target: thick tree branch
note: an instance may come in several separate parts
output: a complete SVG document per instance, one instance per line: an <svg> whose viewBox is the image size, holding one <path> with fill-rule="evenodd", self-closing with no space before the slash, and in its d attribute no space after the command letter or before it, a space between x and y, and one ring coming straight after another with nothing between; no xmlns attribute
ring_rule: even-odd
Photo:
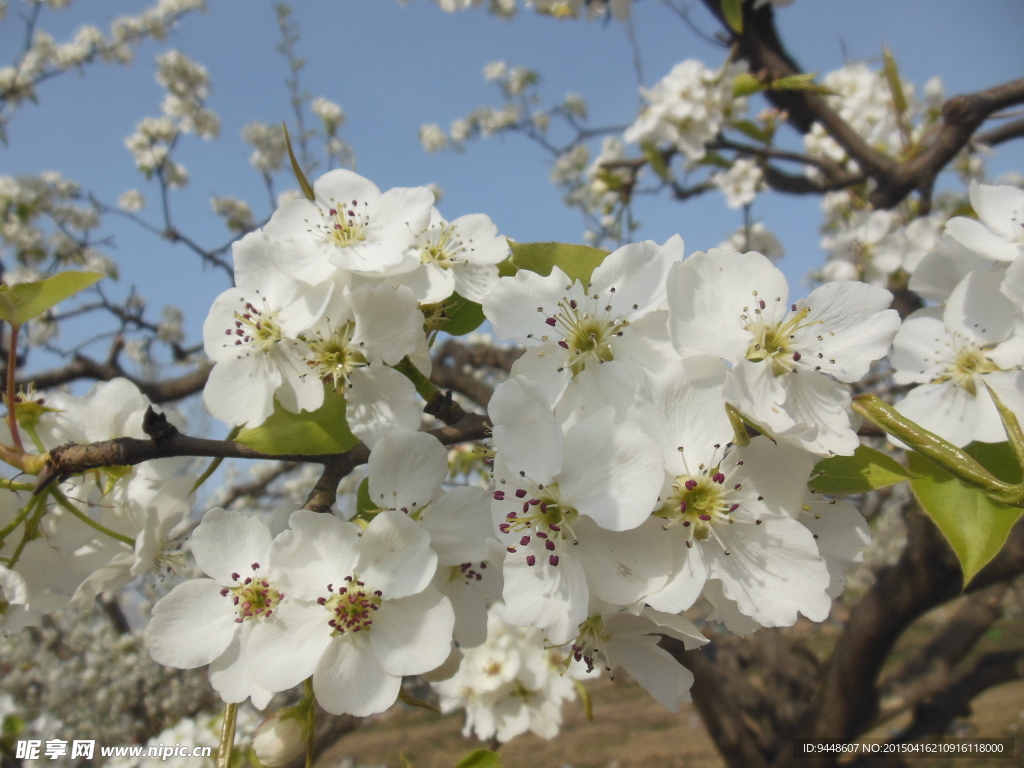
<svg viewBox="0 0 1024 768"><path fill-rule="evenodd" d="M967 598L956 614L938 633L880 687L880 711L876 723L886 720L941 690L947 683L952 669L969 654L978 641L1003 614L1003 598L1007 589L1007 584L996 584Z"/></svg>
<svg viewBox="0 0 1024 768"><path fill-rule="evenodd" d="M1024 102L1024 77L982 91L950 98L943 106L943 124L927 137L927 143L916 155L901 163L872 147L830 107L823 96L811 92L766 90L765 95L773 104L787 112L789 123L802 133L807 133L815 122L819 123L827 132L877 185L868 200L877 209L894 207L914 190L929 187L939 172L969 143L974 132L988 117L1002 109ZM732 37L739 57L748 62L751 71L767 84L801 73L800 68L784 48L774 24L774 14L770 4L756 10L744 4L743 32L736 33L725 23L720 0L702 0L710 11L715 14Z"/></svg>
<svg viewBox="0 0 1024 768"><path fill-rule="evenodd" d="M145 416L143 426L150 439L121 438L84 445L70 443L59 447L50 452L50 459L37 479L37 492L53 481L96 468L107 466L132 466L152 459L183 456L218 457L286 461L322 464L340 473L339 480L354 467L366 462L369 451L363 444L345 453L317 455L294 454L282 455L267 454L233 441L197 438L182 434L161 415L149 408ZM457 423L430 432L445 444L481 439L488 434L489 426L483 415L467 414Z"/></svg>
<svg viewBox="0 0 1024 768"><path fill-rule="evenodd" d="M896 640L919 615L961 593L962 572L951 549L932 521L913 508L906 516L908 532L904 553L896 564L880 571L875 583L854 608L830 655L818 691L796 733L805 738L849 739L863 732L876 717L878 710L877 677ZM1024 571L1024 524L1018 524L1013 530L1003 550L968 586L968 591L975 591L1010 578ZM793 763L809 768L833 764L830 759L800 759ZM789 764L787 755L779 764Z"/></svg>
<svg viewBox="0 0 1024 768"><path fill-rule="evenodd" d="M916 707L913 721L892 740L898 743L912 741L945 733L955 718L968 716L971 712L970 701L989 688L1014 680L1024 678L1024 651L1003 651L984 654L972 666L938 694Z"/></svg>

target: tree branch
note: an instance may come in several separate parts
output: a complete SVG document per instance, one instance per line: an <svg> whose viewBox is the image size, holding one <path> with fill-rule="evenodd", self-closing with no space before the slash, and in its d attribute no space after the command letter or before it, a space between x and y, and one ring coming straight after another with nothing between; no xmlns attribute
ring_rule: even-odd
<svg viewBox="0 0 1024 768"><path fill-rule="evenodd" d="M197 438L182 434L162 415L149 408L144 418L143 427L150 439L121 438L84 445L68 443L51 451L49 460L37 478L36 489L37 493L52 482L92 469L107 466L133 466L152 459L185 456L217 457L287 461L322 464L341 474L339 480L353 468L367 460L370 451L362 443L346 453L317 455L294 454L278 455L264 453L234 441ZM430 432L444 444L481 439L489 433L489 424L483 416L467 413L458 422Z"/></svg>
<svg viewBox="0 0 1024 768"><path fill-rule="evenodd" d="M1024 137L1024 118L1007 122L987 132L977 134L971 139L972 144L979 144L991 147L1016 138Z"/></svg>
<svg viewBox="0 0 1024 768"><path fill-rule="evenodd" d="M931 185L937 175L969 142L976 129L992 114L1015 104L1024 103L1024 77L982 91L950 98L943 106L943 124L928 137L927 145L913 157L901 163L872 147L830 107L823 96L805 91L765 91L766 98L788 114L788 122L802 133L807 133L815 122L819 123L856 163L865 174L875 180L877 186L868 199L875 209L893 208L914 190ZM742 34L734 32L725 21L720 0L702 0L733 38L739 58L747 61L751 70L765 83L802 73L800 68L784 48L774 24L774 14L770 4L756 10L744 5Z"/></svg>
<svg viewBox="0 0 1024 768"><path fill-rule="evenodd" d="M970 701L989 688L1014 680L1024 678L1024 651L1004 651L986 653L978 659L975 664L934 697L916 707L913 721L892 740L896 743L914 741L927 736L944 734L954 718L971 715Z"/></svg>
<svg viewBox="0 0 1024 768"><path fill-rule="evenodd" d="M875 583L854 608L830 655L818 691L797 731L801 737L812 739L849 739L863 732L876 717L878 709L877 677L896 640L919 615L961 593L962 572L953 552L933 522L914 508L906 516L908 534L904 553L896 564L880 571ZM975 591L1010 578L1024 571L1024 524L1019 523L1012 531L1003 550L968 586L968 591ZM800 759L798 764L807 768L830 765L832 761L827 758Z"/></svg>
<svg viewBox="0 0 1024 768"><path fill-rule="evenodd" d="M898 670L880 686L880 710L876 723L887 720L939 691L947 684L952 669L969 654L978 641L1003 614L1003 598L1008 588L1006 584L997 584L968 597L955 615L935 636Z"/></svg>
<svg viewBox="0 0 1024 768"><path fill-rule="evenodd" d="M195 370L178 378L165 381L153 382L138 379L127 374L114 359L101 363L84 356L76 355L70 364L64 367L21 377L17 382L19 389L24 390L31 386L38 390L49 389L81 379L90 379L100 381L108 381L119 377L127 379L136 385L153 403L158 404L179 400L201 391L205 387L212 365L208 362L204 362Z"/></svg>

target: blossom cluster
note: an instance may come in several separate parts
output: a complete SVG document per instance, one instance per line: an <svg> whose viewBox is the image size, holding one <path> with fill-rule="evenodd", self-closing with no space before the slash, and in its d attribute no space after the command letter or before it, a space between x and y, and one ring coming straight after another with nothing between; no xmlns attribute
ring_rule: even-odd
<svg viewBox="0 0 1024 768"><path fill-rule="evenodd" d="M1007 438L992 393L1020 419L1024 419L1024 342L1020 330L1020 319L1024 310L1024 191L1017 186L970 183L970 204L977 217L956 216L946 221L941 241L918 262L909 282L910 289L937 305L919 309L906 319L894 341L891 360L897 384L917 384L897 406L903 414L959 447L974 441L1001 442Z"/></svg>

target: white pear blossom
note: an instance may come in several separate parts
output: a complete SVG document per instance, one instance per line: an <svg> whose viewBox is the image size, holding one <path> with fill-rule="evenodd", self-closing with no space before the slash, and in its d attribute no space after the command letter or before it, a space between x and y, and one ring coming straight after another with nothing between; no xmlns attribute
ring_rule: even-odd
<svg viewBox="0 0 1024 768"><path fill-rule="evenodd" d="M211 578L193 579L180 584L153 606L151 619L146 631L146 641L154 660L167 666L188 669L210 664L210 682L226 702L239 702L251 697L255 707L260 710L269 702L272 692L256 683L250 674L249 656L253 651L252 634L256 626L271 620L285 596L280 587L280 576L271 569L272 549L278 549L272 543L270 531L264 524L239 512L215 508L208 511L190 539L192 551L198 565Z"/></svg>
<svg viewBox="0 0 1024 768"><path fill-rule="evenodd" d="M789 304L787 279L766 257L754 252L743 254L716 249L696 253L673 268L669 276L670 335L680 356L714 355L733 365L725 392L726 399L748 418L775 437L791 440L816 453L851 454L860 443L851 424L850 395L840 382L855 382L867 373L872 361L884 356L900 323L897 311L887 309L892 298L887 290L858 282L831 282L816 289L808 297Z"/></svg>
<svg viewBox="0 0 1024 768"><path fill-rule="evenodd" d="M562 721L561 708L563 702L575 699L575 680L595 676L563 650L549 648L541 631L535 628L514 626L505 616L504 606L499 602L492 605L488 612L486 642L465 652L456 674L447 680L432 683L440 698L440 709L446 713L465 708L466 718L463 734L467 736L473 733L480 739L496 738L503 743L529 730L546 739L557 735Z"/></svg>
<svg viewBox="0 0 1024 768"><path fill-rule="evenodd" d="M1001 442L1008 439L988 390L990 386L1003 403L1024 420L1024 339L1015 333L1014 306L999 290L1002 279L1001 270L969 273L955 289L944 307L928 307L911 314L895 336L891 358L895 380L898 384L918 383L895 408L924 427L958 446L974 441Z"/></svg>
<svg viewBox="0 0 1024 768"><path fill-rule="evenodd" d="M214 302L203 326L204 349L215 363L203 393L204 402L211 413L228 424L258 426L273 413L275 397L288 411L315 410L323 403L323 388L317 378L309 376L303 359L310 349L296 337L318 320L330 290L312 290L281 273L271 264L272 242L261 232L253 232L234 244L236 287L224 291Z"/></svg>
<svg viewBox="0 0 1024 768"><path fill-rule="evenodd" d="M670 554L655 524L647 518L659 494L661 470L654 445L632 422L616 423L608 406L562 432L542 394L525 378L517 377L498 386L489 406L497 455L495 461L494 524L507 551L503 568L506 618L514 623L542 628L554 644L570 641L586 616L590 595L618 605L634 603L664 585L670 566Z"/></svg>
<svg viewBox="0 0 1024 768"><path fill-rule="evenodd" d="M426 188L395 188L383 193L370 181L347 169L337 169L322 176L314 182L315 200L297 199L282 205L263 229L275 242L271 256L277 268L294 279L313 285L329 280L338 269L375 275L404 271L415 267L418 261L406 254L416 234L428 225L433 196Z"/></svg>
<svg viewBox="0 0 1024 768"><path fill-rule="evenodd" d="M432 584L450 600L456 615L455 638L463 649L483 643L486 635L486 598L500 596L500 562L495 568L486 540L493 535L488 494L483 487L459 486L445 492L440 489L448 474L448 452L434 436L421 432L395 430L386 434L374 445L368 464L368 494L371 501L381 509L395 509L406 514L430 535L430 546L437 556L438 568Z"/></svg>
<svg viewBox="0 0 1024 768"><path fill-rule="evenodd" d="M414 359L425 342L423 315L410 288L377 283L361 285L350 290L340 278L335 281L332 298L322 312L322 318L302 336L304 343L300 350L303 369L310 374L307 378L319 389L321 380L331 385L346 401L346 419L352 432L370 447L389 430L397 428L418 429L421 411L414 386L409 379L389 366L397 364L407 356Z"/></svg>
<svg viewBox="0 0 1024 768"><path fill-rule="evenodd" d="M624 137L627 142L642 144L649 143L677 148L694 161L703 158L706 152L705 145L713 139L722 125L741 116L746 107L745 99L733 97L733 81L738 74L747 71L745 62L729 64L719 70L710 70L700 61L688 60L675 65L668 75L650 89L641 88L641 93L647 103L636 122L626 130Z"/></svg>
<svg viewBox="0 0 1024 768"><path fill-rule="evenodd" d="M671 578L662 590L645 598L650 607L674 614L694 604L708 579L721 579L726 597L737 602L740 611L764 626L788 626L795 622L798 610L813 620L823 620L831 607L827 593L829 574L810 532L794 519L801 509L814 457L803 450L761 437L754 438L748 446L728 448L733 430L723 407L726 372L723 362L707 357L684 360L658 376L648 375L647 384L632 415L659 446L663 467L658 508L653 512L675 551Z"/></svg>
<svg viewBox="0 0 1024 768"><path fill-rule="evenodd" d="M254 650L250 670L258 682L273 691L289 689L312 674L314 691L321 706L332 714L368 715L385 710L395 702L403 675L421 674L439 666L448 658L455 617L449 600L430 585L438 560L429 545L430 535L400 511L385 510L376 515L364 531L333 516L300 510L290 518L290 530L280 534L275 543L275 568L281 568L281 583L290 596L279 605L273 620L261 622L252 635Z"/></svg>
<svg viewBox="0 0 1024 768"><path fill-rule="evenodd" d="M393 278L412 289L420 302L426 304L438 303L455 293L479 304L498 282L498 270L496 265L510 255L506 238L497 234L497 228L485 214L471 214L460 217L451 222L446 221L436 209L432 209L429 225L416 234L410 253L418 259L418 266Z"/></svg>
<svg viewBox="0 0 1024 768"><path fill-rule="evenodd" d="M985 257L999 261L1013 261L1024 254L1024 190L1009 185L991 186L972 181L970 187L970 202L979 219L958 216L947 221L945 232L966 247Z"/></svg>
<svg viewBox="0 0 1024 768"><path fill-rule="evenodd" d="M895 216L888 210L866 211L855 213L850 222L837 232L823 238L821 245L830 255L820 273L820 279L824 281L849 280L861 280L868 284L886 287L889 277L903 265L904 241Z"/></svg>
<svg viewBox="0 0 1024 768"><path fill-rule="evenodd" d="M556 265L547 277L522 269L513 277L502 278L484 301L483 308L498 338L512 339L527 347L527 352L513 365L512 376L522 375L541 386L551 402L559 401L559 416L570 423L610 404L621 414L631 404L643 367L658 368L671 358L664 311L666 274L683 256L683 240L675 235L661 247L652 241L626 245L607 256L594 271L587 285L572 280Z"/></svg>
<svg viewBox="0 0 1024 768"><path fill-rule="evenodd" d="M627 611L617 611L608 606L599 606L580 626L580 633L571 646L572 657L578 662L583 661L589 670L599 666L610 672L615 667L622 667L665 708L673 712L678 712L683 702L690 701L689 692L694 680L692 673L681 665L672 655L657 645L662 634L682 641L686 650L691 650L707 643L708 639L685 617L661 612L645 606L638 615Z"/></svg>
<svg viewBox="0 0 1024 768"><path fill-rule="evenodd" d="M712 175L711 181L716 184L726 197L726 203L729 208L737 209L752 203L759 191L763 189L763 172L756 160L745 158L735 160L729 170L717 173Z"/></svg>

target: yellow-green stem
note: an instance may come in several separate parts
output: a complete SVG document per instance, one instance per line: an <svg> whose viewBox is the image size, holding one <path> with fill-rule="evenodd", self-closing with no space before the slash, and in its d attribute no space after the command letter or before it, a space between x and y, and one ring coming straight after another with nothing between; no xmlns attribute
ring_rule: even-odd
<svg viewBox="0 0 1024 768"><path fill-rule="evenodd" d="M7 391L8 423L15 449L20 453L24 453L24 449L19 432L16 416L15 400L16 389L17 342L20 325L12 322L10 342L7 363Z"/></svg>
<svg viewBox="0 0 1024 768"><path fill-rule="evenodd" d="M225 705L224 715L216 764L216 768L230 768L235 732L236 719L238 704L233 703Z"/></svg>
<svg viewBox="0 0 1024 768"><path fill-rule="evenodd" d="M103 534L109 537L126 544L134 548L135 544L135 539L115 532L96 522L76 508L64 495L61 491L51 487L49 492L61 507L80 519L81 521Z"/></svg>

